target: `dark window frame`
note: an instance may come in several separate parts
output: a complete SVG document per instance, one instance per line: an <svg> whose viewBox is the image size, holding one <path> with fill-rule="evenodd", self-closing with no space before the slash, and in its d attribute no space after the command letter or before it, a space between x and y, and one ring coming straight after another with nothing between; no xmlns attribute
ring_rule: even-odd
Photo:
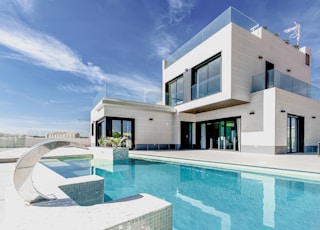
<svg viewBox="0 0 320 230"><path fill-rule="evenodd" d="M310 54L307 54L306 52L305 57L305 64L308 66L310 66Z"/></svg>
<svg viewBox="0 0 320 230"><path fill-rule="evenodd" d="M184 93L183 82L182 85L182 97L180 101L176 96L174 103L171 103L172 101L171 97L172 93L170 91L170 86L173 84L177 85L175 86L176 90L176 94L178 94L178 81L182 79L182 83L184 80L183 73L172 80L166 83L166 101L166 105L173 106L175 106L183 103L183 99Z"/></svg>
<svg viewBox="0 0 320 230"><path fill-rule="evenodd" d="M222 84L221 78L222 68L222 52L220 52L209 58L197 65L192 68L191 86L191 90L192 92L192 87L200 83L197 82L197 71L215 60L219 58L221 58L220 71L220 87L219 85L220 90L218 92L212 93L208 93L207 95L203 96L195 97L191 91L192 99L190 100L193 100L204 97L220 92L221 92L221 88L222 88L221 84ZM208 88L208 85L207 86Z"/></svg>

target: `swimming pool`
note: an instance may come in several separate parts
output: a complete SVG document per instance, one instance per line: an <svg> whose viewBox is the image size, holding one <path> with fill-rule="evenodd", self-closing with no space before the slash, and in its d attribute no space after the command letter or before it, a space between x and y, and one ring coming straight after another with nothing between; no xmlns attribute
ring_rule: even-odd
<svg viewBox="0 0 320 230"><path fill-rule="evenodd" d="M132 160L130 164L124 165L114 165L112 172L95 167L92 172L105 178L105 202L140 193L148 193L170 202L173 204L173 229L185 230L206 229L219 229L223 230L234 229L244 230L249 229L288 229L292 230L319 229L320 223L320 184L316 183L293 180L266 175L241 172L220 170L175 164L137 160Z"/></svg>

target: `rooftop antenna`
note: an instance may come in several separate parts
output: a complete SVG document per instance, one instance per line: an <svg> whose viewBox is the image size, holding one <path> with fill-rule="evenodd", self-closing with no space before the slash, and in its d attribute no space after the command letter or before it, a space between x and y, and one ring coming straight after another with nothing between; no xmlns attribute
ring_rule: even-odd
<svg viewBox="0 0 320 230"><path fill-rule="evenodd" d="M299 46L300 38L300 24L298 24L294 21L295 26L292 27L284 30L285 33L289 33L292 32L289 36L289 38L296 38L296 45Z"/></svg>

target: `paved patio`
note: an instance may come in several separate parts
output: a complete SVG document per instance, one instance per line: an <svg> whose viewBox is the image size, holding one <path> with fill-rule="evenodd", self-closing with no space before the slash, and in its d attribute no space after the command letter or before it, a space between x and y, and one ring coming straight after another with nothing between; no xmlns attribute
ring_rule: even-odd
<svg viewBox="0 0 320 230"><path fill-rule="evenodd" d="M148 158L152 157L157 158L162 158L171 161L175 161L175 159L184 160L190 160L195 162L196 164L199 163L203 164L208 163L219 163L219 165L228 164L238 166L247 166L263 168L269 169L290 170L298 172L304 172L320 174L320 157L318 157L316 153L307 153L285 154L274 155L268 154L264 154L248 153L228 151L208 150L184 150L182 151L130 151L130 156L143 158L144 157Z"/></svg>

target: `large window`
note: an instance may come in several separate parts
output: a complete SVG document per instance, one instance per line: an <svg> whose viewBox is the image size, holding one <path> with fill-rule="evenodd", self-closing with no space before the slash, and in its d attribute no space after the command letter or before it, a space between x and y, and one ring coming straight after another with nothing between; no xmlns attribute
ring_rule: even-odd
<svg viewBox="0 0 320 230"><path fill-rule="evenodd" d="M193 69L192 84L192 100L195 99L203 97L220 92L221 92L221 54L218 54Z"/></svg>
<svg viewBox="0 0 320 230"><path fill-rule="evenodd" d="M98 140L103 137L113 137L115 138L126 137L126 139L121 146L126 147L132 149L134 144L134 121L133 119L125 118L119 118L105 117L104 119L98 122L97 123L97 140Z"/></svg>
<svg viewBox="0 0 320 230"><path fill-rule="evenodd" d="M174 106L183 103L184 92L183 89L184 89L183 82L183 77L181 76L172 81L167 84L167 95L166 105Z"/></svg>

